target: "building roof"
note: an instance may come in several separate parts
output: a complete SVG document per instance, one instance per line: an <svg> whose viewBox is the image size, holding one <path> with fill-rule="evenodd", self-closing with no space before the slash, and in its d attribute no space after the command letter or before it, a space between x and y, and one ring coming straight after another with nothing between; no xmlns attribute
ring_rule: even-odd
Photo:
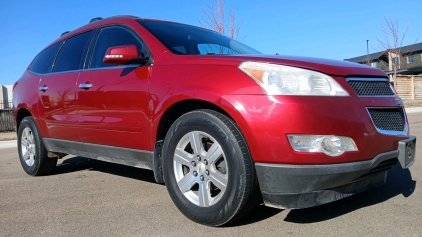
<svg viewBox="0 0 422 237"><path fill-rule="evenodd" d="M346 59L343 60L347 61L355 62L359 63L368 61L372 61L378 59L385 54L388 50L384 50L386 51L382 51L370 54L352 58ZM401 47L401 52L406 53L421 51L422 51L422 42L420 43L414 44L406 46Z"/></svg>
<svg viewBox="0 0 422 237"><path fill-rule="evenodd" d="M356 62L359 63L359 62L372 61L376 59L378 59L387 51L383 51L375 53L374 53L367 55L356 57L348 59L343 59L346 61Z"/></svg>
<svg viewBox="0 0 422 237"><path fill-rule="evenodd" d="M422 42L420 43L414 44L402 47L401 51L404 53L409 53L413 52L422 51Z"/></svg>

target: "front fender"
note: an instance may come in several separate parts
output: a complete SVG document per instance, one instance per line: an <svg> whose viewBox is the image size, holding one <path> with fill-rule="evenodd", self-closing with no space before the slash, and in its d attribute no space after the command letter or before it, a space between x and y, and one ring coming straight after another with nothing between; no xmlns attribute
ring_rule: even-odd
<svg viewBox="0 0 422 237"><path fill-rule="evenodd" d="M238 104L231 101L227 100L222 96L212 93L208 91L198 90L189 90L177 95L170 96L164 100L155 107L151 121L151 147L153 148L157 139L157 134L158 128L165 112L177 103L190 100L200 101L209 103L219 108L229 115L239 127L242 133L245 137L247 143L253 142L253 137L247 121L242 113L242 107Z"/></svg>

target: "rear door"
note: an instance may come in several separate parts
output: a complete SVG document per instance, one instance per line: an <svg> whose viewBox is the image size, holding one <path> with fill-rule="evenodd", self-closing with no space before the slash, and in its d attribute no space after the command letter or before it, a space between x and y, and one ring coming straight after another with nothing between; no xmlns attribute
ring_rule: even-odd
<svg viewBox="0 0 422 237"><path fill-rule="evenodd" d="M66 40L61 47L57 57L52 67L51 73L42 76L39 85L39 95L41 103L41 108L39 108L43 115L47 128L48 133L46 137L63 140L76 141L80 141L77 130L76 107L76 83L84 63L87 49L92 36L92 31L88 31L72 37Z"/></svg>
<svg viewBox="0 0 422 237"><path fill-rule="evenodd" d="M137 65L130 65L118 66L103 63L103 59L108 48L113 46L130 45L134 45L138 48L139 56L150 56L150 52L139 36L129 28L121 25L106 26L99 31L95 45L93 48L91 60L89 68L81 72L78 81L77 93L78 107L78 119L79 133L82 141L85 145L85 149L89 152L96 153L97 145L103 145L115 147L128 148L140 150L146 150L149 144L148 95L148 83L151 67L148 65L143 66Z"/></svg>

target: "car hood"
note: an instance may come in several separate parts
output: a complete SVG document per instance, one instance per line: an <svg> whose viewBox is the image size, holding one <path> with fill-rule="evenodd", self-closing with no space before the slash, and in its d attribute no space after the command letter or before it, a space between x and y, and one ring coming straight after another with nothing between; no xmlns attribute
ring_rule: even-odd
<svg viewBox="0 0 422 237"><path fill-rule="evenodd" d="M226 55L202 55L200 56L194 56L198 59L215 60L220 62L225 61L235 61L239 63L247 61L264 62L276 64L303 68L318 71L332 76L351 77L367 76L376 77L386 77L386 74L382 71L378 69L370 67L369 66L352 62L336 60L307 57L293 56L269 55L232 55L228 56Z"/></svg>

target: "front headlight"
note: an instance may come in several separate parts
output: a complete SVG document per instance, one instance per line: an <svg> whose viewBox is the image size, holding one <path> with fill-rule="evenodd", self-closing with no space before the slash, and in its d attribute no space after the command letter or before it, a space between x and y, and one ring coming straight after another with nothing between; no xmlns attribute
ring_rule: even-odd
<svg viewBox="0 0 422 237"><path fill-rule="evenodd" d="M331 77L325 74L318 72L295 67L273 64L268 63L250 62L243 62L238 68L252 78L266 91L267 95L297 95L330 96L348 96L349 94Z"/></svg>

